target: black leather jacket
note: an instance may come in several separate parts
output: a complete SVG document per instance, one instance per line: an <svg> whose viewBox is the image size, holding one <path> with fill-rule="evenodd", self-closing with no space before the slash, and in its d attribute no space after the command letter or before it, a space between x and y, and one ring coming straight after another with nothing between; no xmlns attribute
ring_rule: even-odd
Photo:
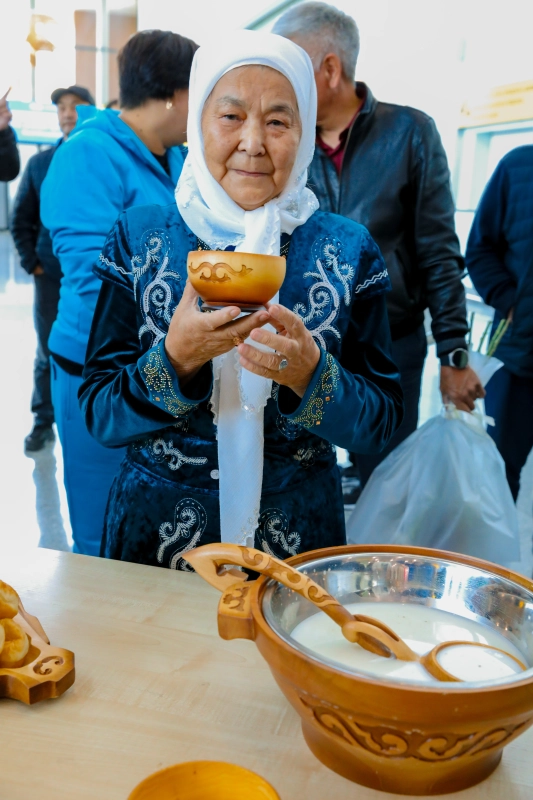
<svg viewBox="0 0 533 800"><path fill-rule="evenodd" d="M0 181L10 181L16 178L20 169L20 159L15 136L13 129L9 126L5 129L0 131Z"/></svg>
<svg viewBox="0 0 533 800"><path fill-rule="evenodd" d="M408 335L422 323L424 311L428 306L432 317L432 331L437 344L437 354L442 355L458 347L465 347L465 336L468 329L464 288L462 282L463 262L454 226L454 205L450 188L450 176L445 153L434 121L423 112L407 107L377 102L365 84L356 83L356 92L366 97L359 114L349 132L340 176L331 160L317 145L309 174L309 185L319 199L321 210L338 213L365 225L382 251L393 285L387 301L393 340Z"/></svg>
<svg viewBox="0 0 533 800"><path fill-rule="evenodd" d="M40 218L40 199L41 187L50 166L53 156L63 140L59 139L55 146L35 154L29 160L20 182L15 200L10 226L12 235L20 258L21 265L30 275L35 270L37 263L41 265L47 275L58 282L62 275L59 261L53 252L51 238L49 232L42 224Z"/></svg>

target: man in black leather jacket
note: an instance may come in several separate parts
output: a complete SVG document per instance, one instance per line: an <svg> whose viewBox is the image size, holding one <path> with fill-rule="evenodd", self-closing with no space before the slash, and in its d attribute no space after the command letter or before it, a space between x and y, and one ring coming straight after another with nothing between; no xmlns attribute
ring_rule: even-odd
<svg viewBox="0 0 533 800"><path fill-rule="evenodd" d="M427 350L423 311L429 307L432 319L432 330L441 364L440 387L444 402L452 402L462 410L473 410L475 398L485 395L478 377L468 365L466 301L462 282L463 262L454 228L454 209L446 156L433 120L419 110L376 101L366 84L352 82L359 48L359 30L351 18L334 7L319 1L296 5L279 18L272 30L304 47L313 62L318 95L317 146L309 174L309 184L319 199L321 209L344 215L364 225L381 248L393 287L387 298L393 345L393 355L401 372L405 406L405 419L386 449L377 456L357 456L361 479L365 483L375 466L417 427L422 373Z"/></svg>

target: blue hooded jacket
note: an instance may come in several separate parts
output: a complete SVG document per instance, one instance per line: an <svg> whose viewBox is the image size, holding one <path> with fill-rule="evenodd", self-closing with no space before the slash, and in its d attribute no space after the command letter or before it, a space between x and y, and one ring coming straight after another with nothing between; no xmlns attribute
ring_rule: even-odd
<svg viewBox="0 0 533 800"><path fill-rule="evenodd" d="M41 220L51 234L54 252L60 262L63 274L58 313L49 341L49 351L83 365L93 315L100 287L100 280L93 271L108 235L120 213L133 206L151 204L166 205L173 201L174 190L183 165L185 150L181 146L168 149L170 178L154 156L129 126L112 110L99 111L90 106L78 106L78 125L76 130L57 152L42 186L41 199Z"/></svg>

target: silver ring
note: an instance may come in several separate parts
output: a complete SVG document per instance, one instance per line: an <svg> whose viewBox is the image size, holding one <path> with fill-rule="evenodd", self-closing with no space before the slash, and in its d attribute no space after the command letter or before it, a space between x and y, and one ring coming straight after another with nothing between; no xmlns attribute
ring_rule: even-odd
<svg viewBox="0 0 533 800"><path fill-rule="evenodd" d="M282 358L278 366L278 370L281 371L287 368L288 364L288 360L286 358Z"/></svg>

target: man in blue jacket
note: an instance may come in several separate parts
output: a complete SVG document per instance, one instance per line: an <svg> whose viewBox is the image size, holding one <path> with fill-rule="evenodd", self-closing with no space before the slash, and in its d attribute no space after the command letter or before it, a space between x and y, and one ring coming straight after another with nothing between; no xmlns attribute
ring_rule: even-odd
<svg viewBox="0 0 533 800"><path fill-rule="evenodd" d="M86 88L74 85L64 89L56 89L50 98L57 108L59 126L63 135L54 146L37 153L29 159L17 191L11 223L11 232L24 270L34 276L34 323L37 336L37 350L34 365L34 383L31 404L34 421L32 431L26 436L24 444L27 452L38 451L55 438L53 432L54 414L51 397L48 338L57 313L61 275L59 260L54 256L49 232L42 224L40 218L40 199L41 187L57 148L69 137L77 122L77 105L95 105L92 96Z"/></svg>
<svg viewBox="0 0 533 800"><path fill-rule="evenodd" d="M85 121L82 116L75 132L56 154L42 188L41 216L52 237L54 251L59 260L63 274L58 312L49 341L52 363L52 397L65 465L65 480L75 551L92 555L99 555L105 508L110 487L124 454L120 448L114 451L102 447L87 432L77 401L89 333L101 281L93 272L108 234L121 211L136 205L171 203L184 158L182 145L186 137L189 75L197 44L174 33L155 30L140 32L130 39L119 55L120 114L113 110L98 111Z"/></svg>
<svg viewBox="0 0 533 800"><path fill-rule="evenodd" d="M494 330L502 320L510 320L510 324L495 353L505 364L491 379L487 387L486 405L487 413L495 419L495 427L489 429L505 462L508 481L514 498L518 496L521 471L533 446L533 145L515 148L501 160L487 185L477 210L467 245L466 264L474 284L484 301L495 309Z"/></svg>

